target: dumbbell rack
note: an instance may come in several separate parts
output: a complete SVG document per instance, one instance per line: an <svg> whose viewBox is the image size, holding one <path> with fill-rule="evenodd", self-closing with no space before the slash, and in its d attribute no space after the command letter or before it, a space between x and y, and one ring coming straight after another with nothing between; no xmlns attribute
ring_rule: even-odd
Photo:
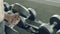
<svg viewBox="0 0 60 34"><path fill-rule="evenodd" d="M46 25L47 23L44 23L42 21L39 20L38 22L35 18L35 14L33 12L32 13L27 12L28 13L30 14L27 16L28 15L21 12L21 16L25 18L25 20L23 18L21 18L22 24L19 24L23 26L19 26L18 23L17 26L21 27L22 28L28 31L29 32L34 34L41 34L40 32L44 32L45 31L46 32L46 34L51 34L54 33L54 31L51 33L49 30L48 27L43 26ZM59 18L60 16L59 15L54 15L50 18L50 23L48 23L49 26L52 26L52 29L55 29L56 30L56 33L55 34L58 32L58 30L60 29L60 27L58 28L59 25L60 23L59 22L60 22L60 19ZM11 10L12 7L12 11L16 11L16 9L17 7L22 6L21 8L21 11L25 10L28 11L28 9L26 9L26 7L23 6L24 6L19 4L19 6L18 5L15 6L15 9L13 9L14 7L13 5L15 5L13 4L13 5L9 5L6 3L4 4L5 10L7 13L9 10ZM27 18L31 18L31 15L33 15L33 17L32 18L34 18L33 20ZM20 11L20 10L18 10L18 9L20 9L20 8L17 9L17 11ZM55 22L58 24L56 25ZM38 24L37 26L36 24ZM45 31L46 29L47 31ZM13 12L16 13L16 12ZM42 31L42 30L44 30ZM8 5L8 6L7 6ZM23 7L24 7L24 8ZM33 11L33 10L32 10ZM25 13L26 13L26 12ZM22 20L23 19L23 20ZM56 27L55 27L56 26ZM54 27L55 27L55 28ZM57 29L56 29L57 28ZM47 32L48 32L48 33ZM43 34L43 33L42 34Z"/></svg>

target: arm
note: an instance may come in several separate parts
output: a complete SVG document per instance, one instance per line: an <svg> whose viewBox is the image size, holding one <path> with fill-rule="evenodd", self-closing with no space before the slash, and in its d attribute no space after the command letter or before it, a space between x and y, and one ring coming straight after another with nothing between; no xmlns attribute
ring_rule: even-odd
<svg viewBox="0 0 60 34"><path fill-rule="evenodd" d="M3 0L0 0L0 24L2 20L3 22L4 16L4 9L3 4Z"/></svg>

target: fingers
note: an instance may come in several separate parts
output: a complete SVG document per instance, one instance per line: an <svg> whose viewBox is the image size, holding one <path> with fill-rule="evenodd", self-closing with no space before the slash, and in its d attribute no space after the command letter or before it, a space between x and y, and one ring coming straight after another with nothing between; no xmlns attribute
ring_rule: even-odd
<svg viewBox="0 0 60 34"><path fill-rule="evenodd" d="M15 23L20 20L20 19L19 15L13 14L5 14L5 18L9 23L15 25L13 24L17 24Z"/></svg>
<svg viewBox="0 0 60 34"><path fill-rule="evenodd" d="M13 17L12 15L11 23L14 24L15 23L20 19L19 16L15 15Z"/></svg>

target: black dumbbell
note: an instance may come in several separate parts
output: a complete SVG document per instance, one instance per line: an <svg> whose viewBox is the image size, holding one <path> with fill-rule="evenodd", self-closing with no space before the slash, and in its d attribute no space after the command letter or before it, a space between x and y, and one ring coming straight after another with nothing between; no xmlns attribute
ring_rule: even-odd
<svg viewBox="0 0 60 34"><path fill-rule="evenodd" d="M10 10L10 5L6 2L4 2L4 11L6 12Z"/></svg>
<svg viewBox="0 0 60 34"><path fill-rule="evenodd" d="M43 27L42 26L39 30L38 28L38 32L34 34L50 34L49 30L47 28Z"/></svg>
<svg viewBox="0 0 60 34"><path fill-rule="evenodd" d="M56 25L52 28L57 31L60 29L60 15L53 15L50 19L50 25L54 24Z"/></svg>
<svg viewBox="0 0 60 34"><path fill-rule="evenodd" d="M35 21L36 17L36 11L34 9L30 8L28 8L30 15L28 19L32 21Z"/></svg>
<svg viewBox="0 0 60 34"><path fill-rule="evenodd" d="M26 18L30 15L28 9L22 5L18 3L14 3L16 4L13 4L12 8L12 12L15 13L19 13L19 15Z"/></svg>
<svg viewBox="0 0 60 34"><path fill-rule="evenodd" d="M31 20L35 20L36 16L36 11L34 9L30 8L27 9L27 8L20 4L16 3L14 4L12 4L12 12L15 13L17 12L21 15L19 16L22 16Z"/></svg>

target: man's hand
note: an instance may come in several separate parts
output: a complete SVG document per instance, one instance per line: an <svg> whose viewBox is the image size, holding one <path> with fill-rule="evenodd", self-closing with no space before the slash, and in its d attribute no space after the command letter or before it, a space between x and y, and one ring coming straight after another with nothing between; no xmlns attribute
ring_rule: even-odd
<svg viewBox="0 0 60 34"><path fill-rule="evenodd" d="M18 15L14 14L5 14L5 18L10 24L15 25L20 21L20 17Z"/></svg>

